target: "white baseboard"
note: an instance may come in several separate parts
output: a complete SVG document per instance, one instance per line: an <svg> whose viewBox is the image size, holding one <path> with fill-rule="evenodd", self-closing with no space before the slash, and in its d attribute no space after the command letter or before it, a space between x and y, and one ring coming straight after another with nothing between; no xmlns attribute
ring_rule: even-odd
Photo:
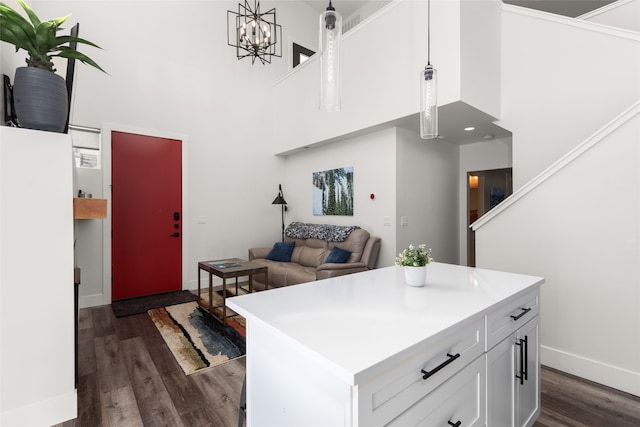
<svg viewBox="0 0 640 427"><path fill-rule="evenodd" d="M105 297L104 294L93 294L95 295L81 296L80 295L78 303L80 309L104 305L107 305L111 303L110 301L105 301Z"/></svg>
<svg viewBox="0 0 640 427"><path fill-rule="evenodd" d="M581 356L544 346L541 346L541 364L605 385L640 397L640 373L631 371L604 363L585 358Z"/></svg>
<svg viewBox="0 0 640 427"><path fill-rule="evenodd" d="M77 394L75 390L71 393L62 395L46 400L32 403L0 414L0 425L5 426L18 427L47 426L56 425L72 419L77 418Z"/></svg>

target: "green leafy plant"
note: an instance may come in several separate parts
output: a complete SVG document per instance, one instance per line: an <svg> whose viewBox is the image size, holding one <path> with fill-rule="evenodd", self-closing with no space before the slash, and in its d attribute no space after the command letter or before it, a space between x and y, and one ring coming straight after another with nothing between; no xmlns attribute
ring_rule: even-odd
<svg viewBox="0 0 640 427"><path fill-rule="evenodd" d="M29 6L22 0L17 0L28 16L29 20L5 4L0 1L0 40L14 45L17 51L23 49L28 52L29 56L26 60L28 66L35 67L55 72L52 57L74 58L85 64L90 65L106 73L99 65L86 55L68 46L71 42L84 44L99 48L99 46L87 40L72 36L58 36L57 32L64 29L60 27L71 15L46 21L41 21Z"/></svg>
<svg viewBox="0 0 640 427"><path fill-rule="evenodd" d="M403 266L416 266L414 267L424 266L429 263L434 261L431 255L431 249L426 249L426 244L421 244L417 246L410 244L408 248L404 249L396 258L396 265Z"/></svg>

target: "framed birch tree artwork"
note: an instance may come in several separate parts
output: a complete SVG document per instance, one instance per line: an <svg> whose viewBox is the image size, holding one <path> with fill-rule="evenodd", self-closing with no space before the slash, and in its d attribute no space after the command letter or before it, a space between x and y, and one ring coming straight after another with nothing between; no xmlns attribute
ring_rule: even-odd
<svg viewBox="0 0 640 427"><path fill-rule="evenodd" d="M312 173L313 185L313 215L336 215L353 216L353 166L340 168Z"/></svg>

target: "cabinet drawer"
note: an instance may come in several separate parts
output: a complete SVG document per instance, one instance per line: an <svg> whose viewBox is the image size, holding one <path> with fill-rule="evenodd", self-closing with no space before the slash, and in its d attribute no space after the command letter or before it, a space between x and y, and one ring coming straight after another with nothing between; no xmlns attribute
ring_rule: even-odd
<svg viewBox="0 0 640 427"><path fill-rule="evenodd" d="M485 355L477 359L458 373L392 421L387 426L405 427L410 426L441 426L458 425L466 427L473 426L485 426Z"/></svg>
<svg viewBox="0 0 640 427"><path fill-rule="evenodd" d="M484 352L485 332L484 317L481 317L455 332L437 340L424 342L416 348L398 365L367 384L363 384L358 387L358 424L364 426L384 425L429 393Z"/></svg>
<svg viewBox="0 0 640 427"><path fill-rule="evenodd" d="M536 289L524 295L502 305L487 315L487 338L486 349L487 351L511 334L539 313L539 288Z"/></svg>

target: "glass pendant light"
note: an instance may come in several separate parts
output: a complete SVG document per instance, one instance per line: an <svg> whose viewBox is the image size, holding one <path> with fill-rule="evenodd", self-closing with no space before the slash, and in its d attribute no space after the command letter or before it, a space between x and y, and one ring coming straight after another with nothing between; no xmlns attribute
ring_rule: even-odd
<svg viewBox="0 0 640 427"><path fill-rule="evenodd" d="M422 139L430 139L438 137L438 118L437 95L437 71L430 63L430 0L428 0L428 62L424 69L420 73L420 95L421 99L420 114L420 135Z"/></svg>
<svg viewBox="0 0 640 427"><path fill-rule="evenodd" d="M341 110L341 63L342 21L342 17L335 10L330 2L324 13L320 14L320 29L319 36L321 77L320 94L320 109L326 111L337 111Z"/></svg>

